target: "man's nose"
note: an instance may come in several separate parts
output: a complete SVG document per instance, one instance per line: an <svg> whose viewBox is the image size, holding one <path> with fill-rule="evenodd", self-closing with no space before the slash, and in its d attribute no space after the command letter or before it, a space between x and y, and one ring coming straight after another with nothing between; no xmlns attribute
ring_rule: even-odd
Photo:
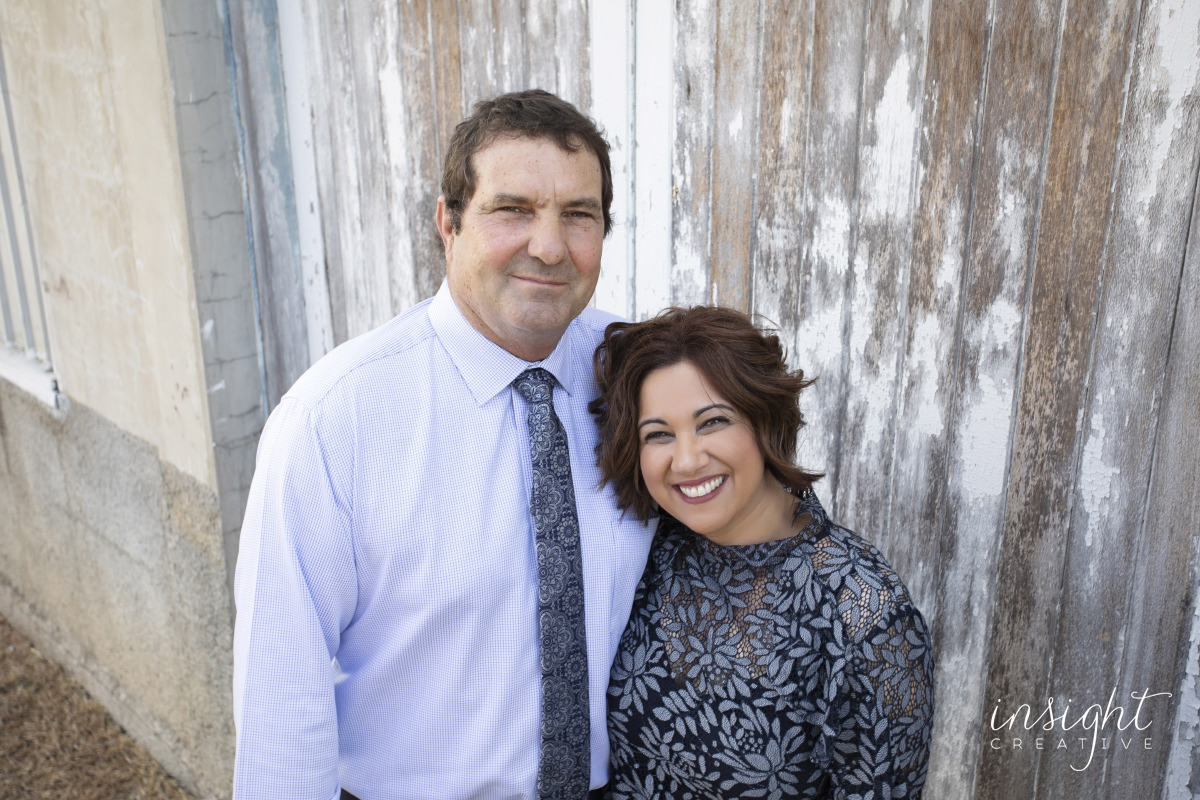
<svg viewBox="0 0 1200 800"><path fill-rule="evenodd" d="M562 261L567 251L564 227L561 220L555 215L537 215L540 217L534 221L533 228L531 233L528 251L530 255L546 264L556 264Z"/></svg>

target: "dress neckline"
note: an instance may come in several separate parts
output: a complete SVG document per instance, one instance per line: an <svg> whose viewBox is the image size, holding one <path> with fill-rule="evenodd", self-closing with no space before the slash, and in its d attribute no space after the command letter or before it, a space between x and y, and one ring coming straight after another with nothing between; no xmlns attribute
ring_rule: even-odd
<svg viewBox="0 0 1200 800"><path fill-rule="evenodd" d="M691 530L676 520L676 524L692 538L703 551L719 562L734 565L746 564L756 568L764 566L782 553L786 555L804 542L817 538L827 525L827 518L813 490L804 490L797 495L792 518L793 522L805 514L809 515L809 521L798 532L782 538L758 543L724 545L713 542L706 537Z"/></svg>

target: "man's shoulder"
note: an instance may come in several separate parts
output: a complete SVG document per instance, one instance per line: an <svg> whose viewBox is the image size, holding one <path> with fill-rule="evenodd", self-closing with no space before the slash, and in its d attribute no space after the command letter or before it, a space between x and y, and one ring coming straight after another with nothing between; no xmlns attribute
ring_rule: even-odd
<svg viewBox="0 0 1200 800"><path fill-rule="evenodd" d="M587 307L572 323L575 335L585 339L590 346L594 347L603 337L605 330L611 323L628 321L621 316L597 308Z"/></svg>
<svg viewBox="0 0 1200 800"><path fill-rule="evenodd" d="M421 346L436 337L427 312L430 300L425 300L380 326L349 340L330 351L307 370L286 393L285 397L312 408L321 404L326 397L358 379L370 380L371 374L378 370L393 371L411 368L413 360L422 358L425 351Z"/></svg>

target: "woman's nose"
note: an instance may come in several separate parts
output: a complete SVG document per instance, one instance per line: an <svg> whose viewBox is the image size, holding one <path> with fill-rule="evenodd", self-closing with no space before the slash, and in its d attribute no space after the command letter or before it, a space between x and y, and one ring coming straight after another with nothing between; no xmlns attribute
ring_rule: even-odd
<svg viewBox="0 0 1200 800"><path fill-rule="evenodd" d="M539 219L535 220L531 234L528 251L530 255L546 264L556 264L563 260L566 252L566 245L562 221L555 216L549 215L539 215Z"/></svg>
<svg viewBox="0 0 1200 800"><path fill-rule="evenodd" d="M695 437L681 436L676 441L673 462L673 469L680 474L691 474L703 468L708 462L707 452L700 441Z"/></svg>

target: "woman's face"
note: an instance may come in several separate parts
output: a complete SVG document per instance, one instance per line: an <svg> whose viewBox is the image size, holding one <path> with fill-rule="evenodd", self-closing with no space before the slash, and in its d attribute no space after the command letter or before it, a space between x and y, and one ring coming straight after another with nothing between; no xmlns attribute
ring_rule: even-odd
<svg viewBox="0 0 1200 800"><path fill-rule="evenodd" d="M773 539L779 535L780 503L787 505L786 495L776 481L771 480L751 426L709 383L701 372L688 361L650 372L642 384L639 400L640 469L649 493L664 510L692 530L719 544L744 544Z"/></svg>

